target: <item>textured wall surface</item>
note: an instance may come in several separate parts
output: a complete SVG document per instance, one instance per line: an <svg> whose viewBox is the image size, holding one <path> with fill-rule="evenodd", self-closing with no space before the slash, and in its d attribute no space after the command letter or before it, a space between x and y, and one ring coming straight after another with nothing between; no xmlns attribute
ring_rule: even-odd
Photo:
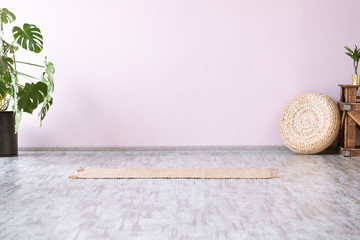
<svg viewBox="0 0 360 240"><path fill-rule="evenodd" d="M323 0L272 0L243 1L183 0L126 1L116 0L99 1L89 0L40 0L24 1L2 0L2 7L7 7L18 16L17 25L27 22L36 24L43 32L45 43L42 57L19 54L19 59L41 61L46 54L56 65L56 83L55 102L42 128L38 128L36 116L24 116L19 136L20 146L127 146L150 145L273 145L282 144L279 132L279 123L282 111L293 98L305 92L322 92L337 101L339 92L337 83L351 83L352 62L344 53L343 45L359 44L360 34L358 30L360 0L333 1Z"/></svg>

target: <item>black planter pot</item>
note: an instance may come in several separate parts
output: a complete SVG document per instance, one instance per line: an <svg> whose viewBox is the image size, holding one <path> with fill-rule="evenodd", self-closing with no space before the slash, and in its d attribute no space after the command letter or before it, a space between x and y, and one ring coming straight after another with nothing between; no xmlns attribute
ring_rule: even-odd
<svg viewBox="0 0 360 240"><path fill-rule="evenodd" d="M18 155L18 137L16 133L15 135L15 122L14 113L11 111L7 112L0 112L0 157L3 156L14 156Z"/></svg>

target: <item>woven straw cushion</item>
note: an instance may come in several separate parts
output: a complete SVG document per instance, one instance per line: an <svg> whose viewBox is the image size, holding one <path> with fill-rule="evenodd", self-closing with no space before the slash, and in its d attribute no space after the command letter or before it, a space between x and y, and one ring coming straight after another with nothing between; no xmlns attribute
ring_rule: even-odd
<svg viewBox="0 0 360 240"><path fill-rule="evenodd" d="M313 154L321 152L331 145L338 136L340 125L340 113L336 104L332 99L325 95L320 93L306 93L293 100L285 109L282 116L280 126L281 135L284 142L288 148L295 152L303 154Z"/></svg>

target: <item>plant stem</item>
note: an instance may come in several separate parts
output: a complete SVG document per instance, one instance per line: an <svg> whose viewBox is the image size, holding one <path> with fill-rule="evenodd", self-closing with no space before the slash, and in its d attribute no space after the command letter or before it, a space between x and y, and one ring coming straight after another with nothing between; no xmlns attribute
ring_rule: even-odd
<svg viewBox="0 0 360 240"><path fill-rule="evenodd" d="M37 80L41 80L40 79L27 74L20 72L16 72L16 74L23 75L21 76L32 78Z"/></svg>
<svg viewBox="0 0 360 240"><path fill-rule="evenodd" d="M13 56L14 68L16 75L17 73L16 62L15 58L15 54L13 54Z"/></svg>
<svg viewBox="0 0 360 240"><path fill-rule="evenodd" d="M19 61L15 61L18 63L30 65L42 68L45 68L45 66L43 66L39 65L26 62Z"/></svg>
<svg viewBox="0 0 360 240"><path fill-rule="evenodd" d="M354 63L353 63L355 70L355 74L357 74L357 67L356 60L354 58Z"/></svg>
<svg viewBox="0 0 360 240"><path fill-rule="evenodd" d="M1 31L3 31L3 23L2 19L0 19L1 25ZM0 10L1 14L3 14L3 10L1 7Z"/></svg>

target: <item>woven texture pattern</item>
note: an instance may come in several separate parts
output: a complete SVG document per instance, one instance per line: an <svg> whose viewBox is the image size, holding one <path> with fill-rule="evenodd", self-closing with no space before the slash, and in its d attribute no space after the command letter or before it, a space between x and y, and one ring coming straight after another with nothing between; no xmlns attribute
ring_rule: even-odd
<svg viewBox="0 0 360 240"><path fill-rule="evenodd" d="M273 168L87 168L85 169L80 167L73 176L69 178L78 179L121 179L144 178L156 178L177 179L181 178L198 179L235 179L239 178L250 179L267 179L280 177L278 176L277 169Z"/></svg>
<svg viewBox="0 0 360 240"><path fill-rule="evenodd" d="M338 107L334 101L326 95L319 93L306 93L296 98L288 105L284 111L281 119L280 128L281 135L284 142L288 148L295 152L303 154L313 154L318 153L324 150L332 144L339 134L340 122L340 113Z"/></svg>

